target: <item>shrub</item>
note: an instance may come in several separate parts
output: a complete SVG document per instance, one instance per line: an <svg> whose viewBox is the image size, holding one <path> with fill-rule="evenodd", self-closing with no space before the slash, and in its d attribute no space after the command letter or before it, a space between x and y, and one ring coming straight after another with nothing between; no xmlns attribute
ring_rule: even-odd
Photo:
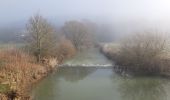
<svg viewBox="0 0 170 100"><path fill-rule="evenodd" d="M125 39L124 40L121 44L120 50L119 53L116 58L116 62L118 65L125 66L129 69L134 70L138 70L149 72L160 72L161 68L162 57L160 56L163 55L165 53L166 45L166 39L160 34L149 32L145 33L134 34Z"/></svg>
<svg viewBox="0 0 170 100"><path fill-rule="evenodd" d="M62 38L59 43L57 50L57 54L56 54L59 61L60 59L61 63L64 59L65 58L69 58L73 56L76 52L76 50L74 46L71 42L71 41L64 38Z"/></svg>

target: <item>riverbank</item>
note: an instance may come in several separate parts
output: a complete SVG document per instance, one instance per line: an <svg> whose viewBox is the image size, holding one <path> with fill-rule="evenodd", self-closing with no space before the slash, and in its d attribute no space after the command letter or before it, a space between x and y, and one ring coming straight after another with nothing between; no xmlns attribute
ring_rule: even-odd
<svg viewBox="0 0 170 100"><path fill-rule="evenodd" d="M41 62L43 63L37 63L35 57L22 51L23 50L14 49L4 49L0 50L0 84L0 100L30 100L32 99L30 95L29 94L32 85L48 75L52 70L56 69L57 64L60 62L56 61L58 60L53 58L45 59Z"/></svg>
<svg viewBox="0 0 170 100"><path fill-rule="evenodd" d="M116 57L118 54L120 50L120 45L115 43L116 44L112 43L104 43L99 45L100 52L106 56L107 58L113 61L117 58Z"/></svg>
<svg viewBox="0 0 170 100"><path fill-rule="evenodd" d="M101 53L103 53L108 59L112 60L115 64L116 68L118 68L122 69L122 72L127 72L136 73L142 75L140 74L149 75L158 75L163 76L170 77L170 62L169 53L167 52L160 55L159 56L159 61L156 61L156 64L155 61L152 63L153 60L155 60L155 58L152 58L147 60L149 63L141 62L143 60L142 58L141 61L136 61L135 63L135 60L131 60L131 56L133 55L127 54L122 54L121 50L121 46L118 44L110 43L108 44L102 44L100 45L100 49ZM150 62L151 62L153 66L150 66L150 63ZM123 56L127 55L129 56L126 56L126 58ZM123 57L125 58L122 58ZM117 67L118 66L120 67Z"/></svg>

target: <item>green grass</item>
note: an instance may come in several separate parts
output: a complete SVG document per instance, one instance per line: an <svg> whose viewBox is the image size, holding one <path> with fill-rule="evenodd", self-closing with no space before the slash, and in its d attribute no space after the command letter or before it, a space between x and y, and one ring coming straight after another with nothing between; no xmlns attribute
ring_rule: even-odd
<svg viewBox="0 0 170 100"><path fill-rule="evenodd" d="M8 84L0 84L0 93L6 93L11 90L10 89L10 88Z"/></svg>
<svg viewBox="0 0 170 100"><path fill-rule="evenodd" d="M24 43L0 43L0 49L7 49L8 48L15 47L19 48L25 45Z"/></svg>
<svg viewBox="0 0 170 100"><path fill-rule="evenodd" d="M1 60L0 61L0 70L4 65L5 67L6 61L2 60Z"/></svg>

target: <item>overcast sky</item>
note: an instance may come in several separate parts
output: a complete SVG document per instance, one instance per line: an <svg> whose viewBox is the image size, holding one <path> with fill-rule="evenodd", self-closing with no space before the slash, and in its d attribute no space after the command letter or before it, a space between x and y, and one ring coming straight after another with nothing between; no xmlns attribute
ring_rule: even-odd
<svg viewBox="0 0 170 100"><path fill-rule="evenodd" d="M37 12L39 12L46 17L51 18L60 19L62 18L66 20L69 19L78 19L76 18L83 19L104 19L108 20L125 19L137 19L158 20L166 20L170 19L170 0L1 0L0 5L0 23L8 23L12 22L21 21L29 18L29 17Z"/></svg>

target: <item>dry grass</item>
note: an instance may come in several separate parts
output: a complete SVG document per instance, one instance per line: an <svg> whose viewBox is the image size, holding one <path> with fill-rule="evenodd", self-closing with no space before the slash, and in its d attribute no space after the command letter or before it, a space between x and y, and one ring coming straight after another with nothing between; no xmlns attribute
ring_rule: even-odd
<svg viewBox="0 0 170 100"><path fill-rule="evenodd" d="M0 83L3 84L8 84L10 88L9 92L10 91L15 91L19 93L24 95L25 91L29 88L26 86L28 86L36 80L35 75L39 73L44 67L40 65L35 62L36 61L34 57L21 51L22 50L13 49L10 49L6 50L0 50Z"/></svg>

